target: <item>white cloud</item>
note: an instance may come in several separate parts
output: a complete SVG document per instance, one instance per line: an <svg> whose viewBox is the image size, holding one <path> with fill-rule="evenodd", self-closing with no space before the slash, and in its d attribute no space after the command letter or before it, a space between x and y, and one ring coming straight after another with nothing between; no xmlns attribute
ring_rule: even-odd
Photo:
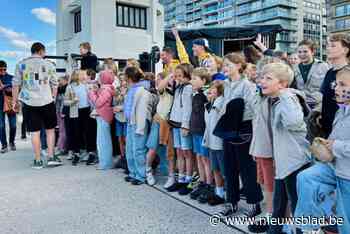
<svg viewBox="0 0 350 234"><path fill-rule="evenodd" d="M7 58L14 58L16 59L24 57L24 52L22 51L0 51L0 57Z"/></svg>
<svg viewBox="0 0 350 234"><path fill-rule="evenodd" d="M56 25L56 14L54 12L47 8L35 8L33 9L32 9L31 13L35 15L38 19L44 22L54 26Z"/></svg>
<svg viewBox="0 0 350 234"><path fill-rule="evenodd" d="M28 49L32 45L33 41L28 38L24 33L19 33L7 28L0 26L0 35L2 35L9 40L10 40L10 43L14 46L21 49Z"/></svg>

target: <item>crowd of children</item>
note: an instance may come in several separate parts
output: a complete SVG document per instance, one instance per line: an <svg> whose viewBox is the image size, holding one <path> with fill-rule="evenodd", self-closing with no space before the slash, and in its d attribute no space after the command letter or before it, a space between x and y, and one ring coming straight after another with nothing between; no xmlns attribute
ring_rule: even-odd
<svg viewBox="0 0 350 234"><path fill-rule="evenodd" d="M297 52L288 60L264 47L259 37L251 50L243 53L230 53L221 58L210 53L209 46L205 39L196 39L193 43L193 51L198 60L197 66L192 66L177 31L173 30L177 43L177 50L180 60L175 59L175 51L171 48L166 48L160 53L165 69L158 74L144 73L136 60L129 59L126 67L120 70L112 61L106 61L103 69L97 76L94 70L76 70L69 76L61 77L56 102L59 131L58 149L62 153L67 152L74 166L85 159L88 165L98 163L98 170L113 169L113 139L117 139L119 147L119 166L124 168L128 174L124 180L134 185L148 184L152 186L157 183L156 167L160 163L167 166L168 179L163 186L167 190L213 206L224 204L221 214L226 217L237 212L239 201L244 197L249 207L246 212L247 217L255 217L265 212L268 217L281 218L289 216L310 216L318 217L332 214L344 218L344 224L337 227L324 225L325 232L350 234L350 215L348 207L350 203L350 135L348 130L350 118L350 71L348 61L350 50L350 37L344 34L335 34L330 36L327 49L328 63L315 60L316 46L310 39L300 42ZM324 144L334 157L332 162L320 162L315 159L309 149L314 137L323 137ZM250 225L250 232L282 233L282 225L269 226ZM314 225L296 227L297 234L307 230L316 230L321 227ZM310 134L309 125L320 127L318 135ZM265 199L265 210L259 204ZM320 114L315 118L309 118L316 113ZM318 121L314 125L309 121Z"/></svg>

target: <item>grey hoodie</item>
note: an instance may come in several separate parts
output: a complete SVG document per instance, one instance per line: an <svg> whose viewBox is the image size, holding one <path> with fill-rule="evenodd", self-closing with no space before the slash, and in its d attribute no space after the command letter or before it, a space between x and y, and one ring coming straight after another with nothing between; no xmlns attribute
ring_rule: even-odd
<svg viewBox="0 0 350 234"><path fill-rule="evenodd" d="M302 108L297 97L289 90L285 90L279 97L279 98L271 107L271 122L272 134L273 156L275 162L276 174L275 179L283 179L306 164L310 162L311 158L309 147L309 143L306 139L306 135L307 131Z"/></svg>
<svg viewBox="0 0 350 234"><path fill-rule="evenodd" d="M313 108L319 110L321 109L322 97L320 90L322 84L326 74L330 68L330 66L326 63L319 60L315 60L309 72L306 83L304 81L302 77L302 75L298 65L294 66L294 71L297 88L299 90L304 92L306 96L306 101L310 106L310 104L316 107Z"/></svg>
<svg viewBox="0 0 350 234"><path fill-rule="evenodd" d="M342 107L337 111L335 119L333 123L333 129L328 139L335 140L334 142L332 151L335 158L334 162L332 163L335 167L336 175L340 177L345 179L350 180L350 131L349 133L350 125L350 106L345 106L347 107Z"/></svg>

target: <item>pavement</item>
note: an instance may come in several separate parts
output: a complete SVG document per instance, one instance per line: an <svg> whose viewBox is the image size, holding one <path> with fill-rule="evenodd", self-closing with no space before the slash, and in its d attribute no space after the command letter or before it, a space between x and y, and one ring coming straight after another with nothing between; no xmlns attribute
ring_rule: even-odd
<svg viewBox="0 0 350 234"><path fill-rule="evenodd" d="M0 155L0 234L95 234L124 233L129 234L167 233L171 234L200 233L243 233L247 230L246 226L229 227L221 223L215 226L211 225L209 221L210 215L216 213L221 207L210 207L206 205L201 205L187 197L182 197L176 194L170 194L162 190L161 186L153 187L146 185L134 186L124 182L124 175L122 171L114 170L102 171L96 170L96 166L87 166L83 163L74 168L69 161L64 160L64 165L56 168L46 168L39 170L31 168L33 157L30 141L17 140L17 151Z"/></svg>

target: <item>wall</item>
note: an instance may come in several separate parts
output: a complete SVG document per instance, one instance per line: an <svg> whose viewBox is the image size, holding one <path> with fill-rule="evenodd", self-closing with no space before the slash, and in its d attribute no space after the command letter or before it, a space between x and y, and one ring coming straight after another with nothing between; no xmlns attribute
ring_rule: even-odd
<svg viewBox="0 0 350 234"><path fill-rule="evenodd" d="M155 45L163 46L163 9L161 5L156 3L158 1L144 1L146 0L138 1L132 1L133 5L148 7L147 14L147 30L122 27L116 27L116 0L105 0L102 2L99 0L92 0L92 44L100 57L112 57L121 59L132 58L138 58L138 55L143 52L149 52L154 44ZM121 2L130 4L131 1L120 1ZM156 15L157 10L161 12L160 16Z"/></svg>

